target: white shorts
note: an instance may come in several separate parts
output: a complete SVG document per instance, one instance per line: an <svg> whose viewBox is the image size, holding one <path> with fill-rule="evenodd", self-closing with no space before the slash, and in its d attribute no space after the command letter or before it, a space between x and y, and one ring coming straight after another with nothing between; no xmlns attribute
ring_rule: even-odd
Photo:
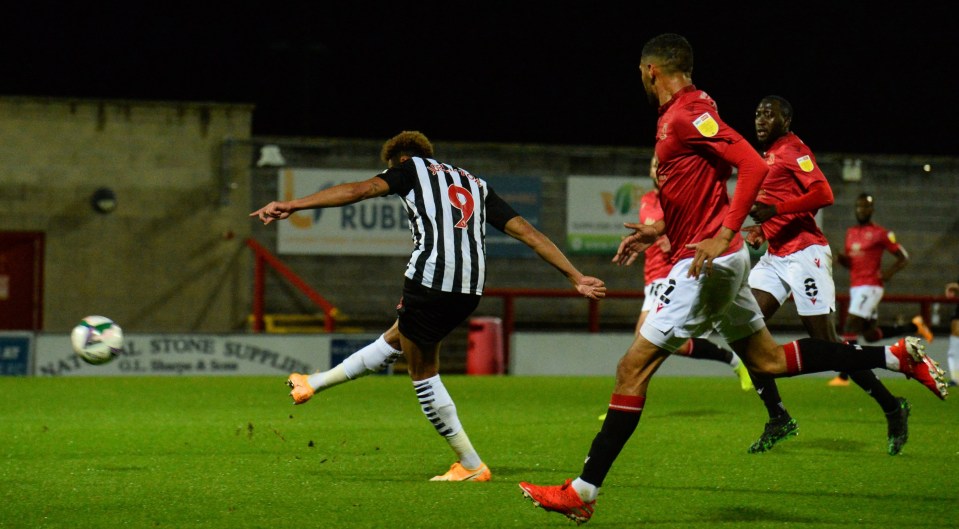
<svg viewBox="0 0 959 529"><path fill-rule="evenodd" d="M652 281L644 287L644 299L641 312L649 312L652 308L655 302L663 291L667 282L667 278L660 278Z"/></svg>
<svg viewBox="0 0 959 529"><path fill-rule="evenodd" d="M859 286L850 288L850 299L848 313L869 320L874 320L878 319L878 307L884 293L884 288L877 286Z"/></svg>
<svg viewBox="0 0 959 529"><path fill-rule="evenodd" d="M661 292L640 330L642 336L657 346L669 352L674 352L690 338L705 336L714 330L729 344L753 334L765 326L760 309L751 292L747 279L750 263L749 251L744 246L740 251L714 259L711 273L708 277L702 274L696 278L686 277L693 258L683 259L674 265L667 279L666 288Z"/></svg>
<svg viewBox="0 0 959 529"><path fill-rule="evenodd" d="M832 255L829 245L814 245L786 256L778 256L767 253L761 257L759 261L749 274L749 284L751 288L769 293L776 298L781 306L792 293L799 316L825 315L835 311L836 290L832 275Z"/></svg>

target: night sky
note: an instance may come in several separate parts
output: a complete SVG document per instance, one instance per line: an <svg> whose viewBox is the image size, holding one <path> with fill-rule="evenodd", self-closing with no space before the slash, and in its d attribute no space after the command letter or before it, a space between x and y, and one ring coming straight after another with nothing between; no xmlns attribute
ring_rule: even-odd
<svg viewBox="0 0 959 529"><path fill-rule="evenodd" d="M405 129L419 129L436 141L476 141L592 145L652 146L656 112L646 101L637 67L642 43L661 32L676 32L688 37L695 50L694 83L715 97L724 120L752 140L752 114L761 96L773 93L788 98L797 109L793 129L817 152L959 155L949 103L959 90L957 24L944 13L948 2L662 2L658 1L602 2L377 2L320 0L315 2L265 2L249 5L124 4L116 9L88 3L22 3L4 8L4 29L0 38L1 94L10 95L253 103L255 135L356 137L382 139Z"/></svg>

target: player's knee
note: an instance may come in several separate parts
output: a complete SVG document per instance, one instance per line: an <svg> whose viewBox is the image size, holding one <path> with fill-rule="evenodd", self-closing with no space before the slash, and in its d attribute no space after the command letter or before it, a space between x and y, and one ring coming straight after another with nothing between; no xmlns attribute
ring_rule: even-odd
<svg viewBox="0 0 959 529"><path fill-rule="evenodd" d="M401 349L401 336L398 327L398 321L386 331L382 336L385 341L394 349L399 350Z"/></svg>
<svg viewBox="0 0 959 529"><path fill-rule="evenodd" d="M668 353L647 342L639 345L634 344L619 361L617 367L617 378L620 380L638 381L646 373L650 373L654 370L653 365L659 356L668 356Z"/></svg>

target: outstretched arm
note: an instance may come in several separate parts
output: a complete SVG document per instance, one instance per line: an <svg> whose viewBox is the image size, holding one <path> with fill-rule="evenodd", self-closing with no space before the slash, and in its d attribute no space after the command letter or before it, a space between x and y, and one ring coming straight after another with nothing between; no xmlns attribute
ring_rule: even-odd
<svg viewBox="0 0 959 529"><path fill-rule="evenodd" d="M312 194L289 201L273 201L249 215L251 217L258 217L264 224L268 224L274 220L282 220L287 218L293 213L300 210L343 206L367 199L387 195L390 190L385 180L379 177L374 177L367 180L342 184L328 188Z"/></svg>
<svg viewBox="0 0 959 529"><path fill-rule="evenodd" d="M583 275L567 258L559 248L545 235L533 226L521 216L515 216L505 224L505 233L529 246L538 256L558 270L565 276L579 293L590 299L599 299L605 296L606 288L604 282L597 278Z"/></svg>
<svg viewBox="0 0 959 529"><path fill-rule="evenodd" d="M622 240L615 255L612 260L614 264L629 266L636 260L639 255L658 240L665 230L665 224L662 219L650 225L634 223L624 223L625 228L635 230L632 234L625 236ZM668 238L665 242L665 247L661 247L665 253L670 250Z"/></svg>

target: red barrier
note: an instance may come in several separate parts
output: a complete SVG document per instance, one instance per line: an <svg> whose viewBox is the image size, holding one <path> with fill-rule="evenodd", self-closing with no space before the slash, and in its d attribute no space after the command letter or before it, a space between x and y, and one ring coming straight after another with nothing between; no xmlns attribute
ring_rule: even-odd
<svg viewBox="0 0 959 529"><path fill-rule="evenodd" d="M327 332L333 332L335 328L335 318L339 311L268 250L253 239L246 239L246 244L254 253L255 258L254 269L253 300L253 331L258 333L263 331L265 276L265 265L269 264L273 269L305 295L324 312L324 327Z"/></svg>
<svg viewBox="0 0 959 529"><path fill-rule="evenodd" d="M469 320L466 374L471 375L484 375L501 374L505 373L502 319L495 317L476 317Z"/></svg>

